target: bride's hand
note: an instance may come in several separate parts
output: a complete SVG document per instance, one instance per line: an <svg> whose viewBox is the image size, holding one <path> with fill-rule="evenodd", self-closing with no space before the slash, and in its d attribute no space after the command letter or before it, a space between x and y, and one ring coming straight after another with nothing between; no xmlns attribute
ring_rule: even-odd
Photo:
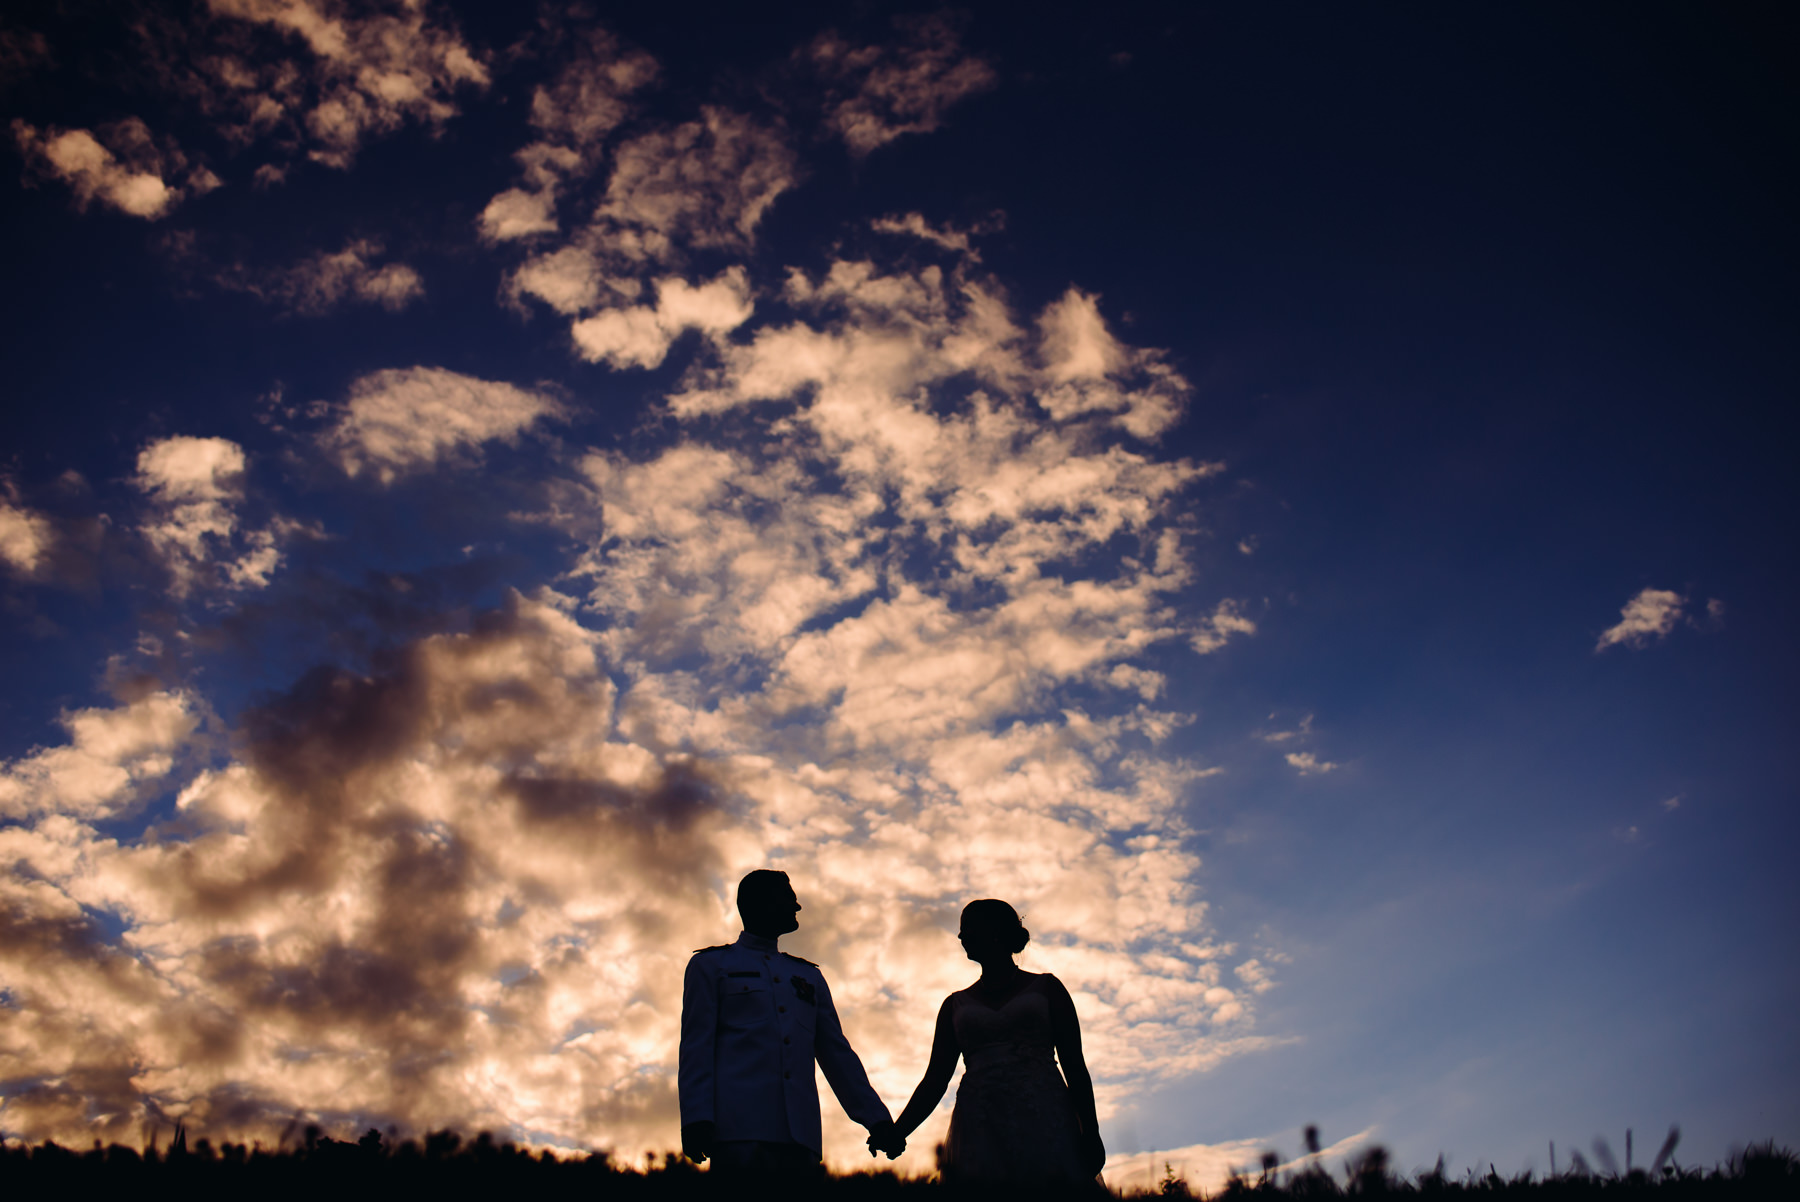
<svg viewBox="0 0 1800 1202"><path fill-rule="evenodd" d="M890 1160L895 1160L905 1151L906 1141L892 1121L871 1130L867 1142L872 1158L879 1152L886 1152Z"/></svg>
<svg viewBox="0 0 1800 1202"><path fill-rule="evenodd" d="M1104 1167L1106 1160L1106 1150L1102 1139L1097 1130L1083 1133L1083 1169L1097 1176Z"/></svg>

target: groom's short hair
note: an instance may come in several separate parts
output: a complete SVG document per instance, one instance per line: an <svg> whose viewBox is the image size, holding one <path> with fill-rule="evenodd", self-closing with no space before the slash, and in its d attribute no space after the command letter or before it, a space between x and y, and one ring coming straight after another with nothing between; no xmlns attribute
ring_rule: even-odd
<svg viewBox="0 0 1800 1202"><path fill-rule="evenodd" d="M747 908L752 909L770 902L783 900L793 890L787 874L780 870L757 869L746 874L739 882L736 895L737 907L741 915Z"/></svg>

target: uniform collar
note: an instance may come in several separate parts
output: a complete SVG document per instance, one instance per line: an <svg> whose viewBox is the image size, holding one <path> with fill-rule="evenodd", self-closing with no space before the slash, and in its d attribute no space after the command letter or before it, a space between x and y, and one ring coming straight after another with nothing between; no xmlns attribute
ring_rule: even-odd
<svg viewBox="0 0 1800 1202"><path fill-rule="evenodd" d="M754 934L746 930L741 933L737 942L739 946L767 953L773 953L778 951L778 941Z"/></svg>

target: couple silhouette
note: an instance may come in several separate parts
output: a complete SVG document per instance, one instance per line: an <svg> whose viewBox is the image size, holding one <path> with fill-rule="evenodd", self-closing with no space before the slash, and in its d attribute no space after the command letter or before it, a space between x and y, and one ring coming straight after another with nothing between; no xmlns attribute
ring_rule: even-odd
<svg viewBox="0 0 1800 1202"><path fill-rule="evenodd" d="M966 955L982 967L978 981L946 998L939 1010L928 1067L899 1119L894 1121L845 1036L821 969L810 961L778 951L779 936L797 930L801 905L785 872L756 869L738 885L737 905L745 930L735 943L695 951L685 975L678 1074L683 1153L723 1176L806 1179L819 1176L822 1144L815 1060L848 1116L869 1130L869 1153L900 1157L909 1137L943 1098L960 1059L966 1066L938 1166L946 1183L973 1185L1090 1186L1104 1163L1092 1082L1083 1058L1078 1020L1070 994L1053 975L1024 972L1013 960L1030 939L1012 906L986 898L964 907L959 937Z"/></svg>

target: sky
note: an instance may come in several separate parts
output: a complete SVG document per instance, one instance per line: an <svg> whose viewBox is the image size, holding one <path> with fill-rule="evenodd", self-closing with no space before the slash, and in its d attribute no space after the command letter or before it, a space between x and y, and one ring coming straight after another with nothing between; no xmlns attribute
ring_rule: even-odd
<svg viewBox="0 0 1800 1202"><path fill-rule="evenodd" d="M953 937L964 902L1009 899L1033 934L1021 961L1074 993L1117 1183L1176 1164L1204 1184L1319 1125L1330 1163L1379 1141L1398 1165L1548 1170L1550 1151L1683 1134L1677 1159L1707 1166L1752 1139L1800 1143L1796 688L1792 345L1797 208L1792 17L1761 6L1110 5L1078 18L998 5L600 6L210 0L188 4L25 3L0 16L4 397L0 413L0 864L0 1136L81 1144L172 1130L276 1144L310 1120L339 1135L453 1128L630 1158L675 1145L679 979L690 950L735 937L731 889L754 866L789 871L805 909L783 947L821 962L874 1084L897 1112L923 1071L938 1001L974 978ZM866 1166L858 1131L826 1097L827 1160ZM900 1166L926 1172L948 1099Z"/></svg>

